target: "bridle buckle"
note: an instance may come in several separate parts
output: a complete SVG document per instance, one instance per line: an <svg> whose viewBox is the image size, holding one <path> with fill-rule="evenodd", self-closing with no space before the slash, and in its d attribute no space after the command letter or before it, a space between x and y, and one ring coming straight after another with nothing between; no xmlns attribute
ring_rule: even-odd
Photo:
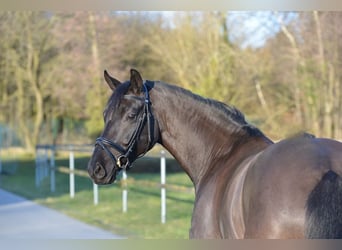
<svg viewBox="0 0 342 250"><path fill-rule="evenodd" d="M126 169L129 164L129 160L127 156L123 155L119 156L116 163L118 167L122 169Z"/></svg>

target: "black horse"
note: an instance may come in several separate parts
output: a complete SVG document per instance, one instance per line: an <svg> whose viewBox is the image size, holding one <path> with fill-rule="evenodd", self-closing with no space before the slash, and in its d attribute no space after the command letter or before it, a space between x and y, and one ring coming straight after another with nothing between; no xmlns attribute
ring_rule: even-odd
<svg viewBox="0 0 342 250"><path fill-rule="evenodd" d="M96 184L112 184L121 168L129 169L134 160L142 156L157 143L163 145L177 160L193 182L196 194L190 233L190 238L342 238L342 143L333 140L318 138L305 134L274 143L257 128L246 122L242 113L236 109L217 101L201 97L181 88L157 81L144 81L137 70L131 70L130 80L122 83L111 77L105 70L104 77L113 92L104 111L105 127L101 136L97 139L94 151L88 167L89 174Z"/></svg>

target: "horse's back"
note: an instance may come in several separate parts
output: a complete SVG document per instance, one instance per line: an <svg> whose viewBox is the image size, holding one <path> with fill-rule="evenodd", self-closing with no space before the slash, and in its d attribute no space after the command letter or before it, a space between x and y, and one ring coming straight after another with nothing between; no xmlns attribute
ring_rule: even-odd
<svg viewBox="0 0 342 250"><path fill-rule="evenodd" d="M322 178L324 174L331 170L342 176L342 143L327 139L314 138L310 136L300 136L281 141L268 147L264 151L258 158L254 165L248 170L244 184L243 197L243 213L245 225L245 237L250 238L304 238L305 210L308 197L312 191Z"/></svg>

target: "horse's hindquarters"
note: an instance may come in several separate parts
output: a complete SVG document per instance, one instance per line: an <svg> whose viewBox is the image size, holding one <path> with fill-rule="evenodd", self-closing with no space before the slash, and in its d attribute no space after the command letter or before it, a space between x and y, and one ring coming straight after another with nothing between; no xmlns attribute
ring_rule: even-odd
<svg viewBox="0 0 342 250"><path fill-rule="evenodd" d="M306 203L310 194L325 173L331 169L337 167L331 162L342 162L326 144L322 145L319 140L308 138L293 138L274 145L267 148L247 174L245 187L243 193L243 199L244 215L246 227L245 238L304 238L305 226Z"/></svg>

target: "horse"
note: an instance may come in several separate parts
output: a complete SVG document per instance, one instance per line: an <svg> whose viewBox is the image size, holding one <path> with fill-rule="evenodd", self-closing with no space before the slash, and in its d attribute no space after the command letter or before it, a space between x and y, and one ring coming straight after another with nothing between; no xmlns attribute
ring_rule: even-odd
<svg viewBox="0 0 342 250"><path fill-rule="evenodd" d="M123 169L129 170L136 159L142 156L158 143L168 150L175 158L194 184L195 197L189 238L214 239L226 238L231 239L285 239L308 238L342 238L342 143L331 139L319 138L305 133L285 139L275 143L256 127L247 122L242 112L232 106L210 99L202 97L180 87L159 81L144 80L137 70L130 69L130 80L122 82L112 77L105 69L104 78L112 92L103 114L105 125L101 136L96 139L93 153L88 165L88 173L95 184L109 184L115 181L119 172Z"/></svg>

